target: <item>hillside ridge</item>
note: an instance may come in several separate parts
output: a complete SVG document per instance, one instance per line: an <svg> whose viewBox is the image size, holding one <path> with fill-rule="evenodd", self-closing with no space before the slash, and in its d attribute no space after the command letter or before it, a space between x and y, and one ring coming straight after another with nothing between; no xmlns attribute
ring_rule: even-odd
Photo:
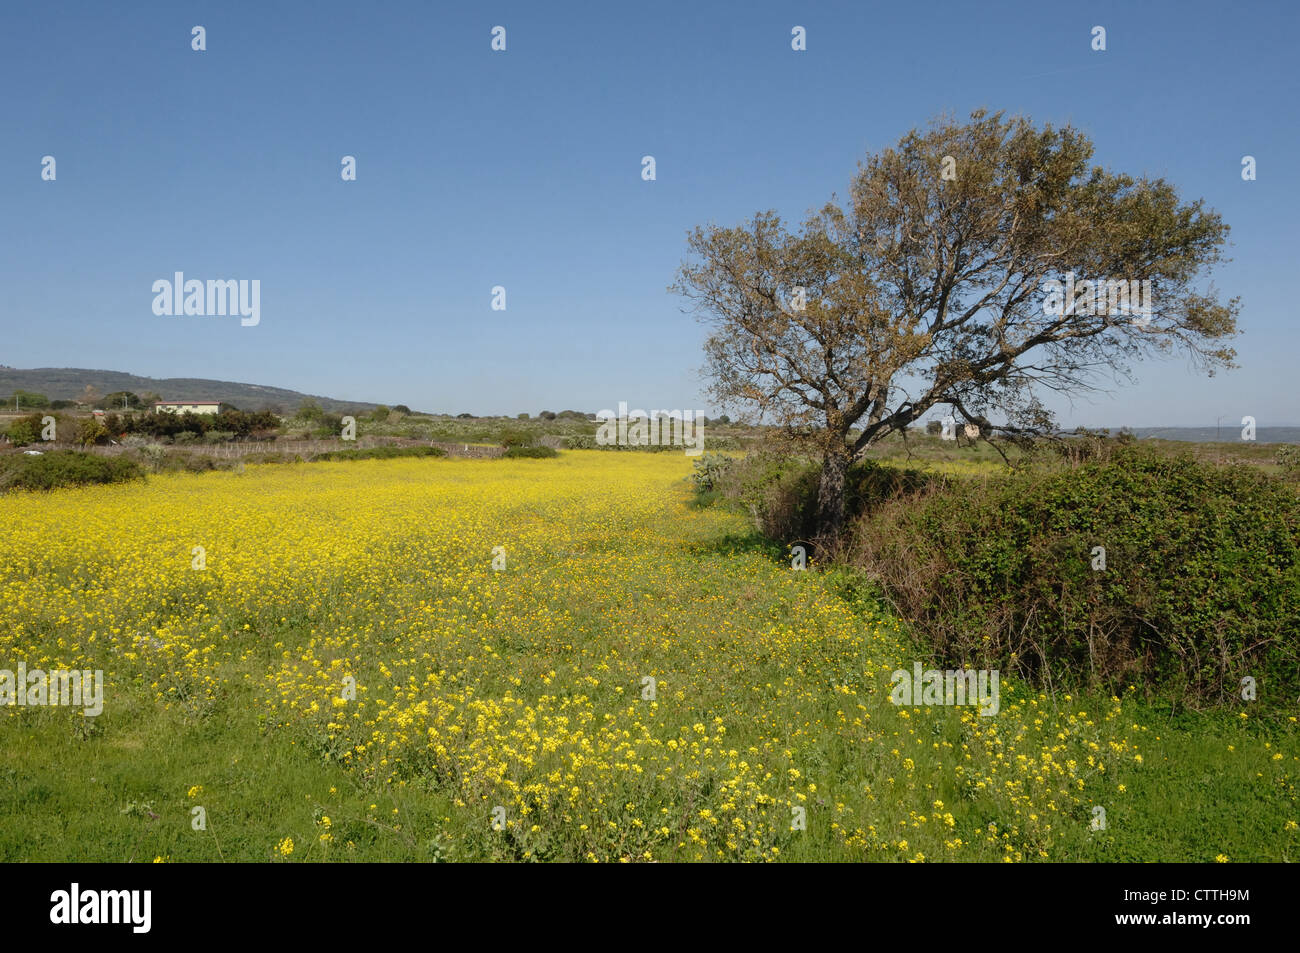
<svg viewBox="0 0 1300 953"><path fill-rule="evenodd" d="M70 400L80 398L86 386L93 386L101 396L118 391L129 391L134 393L155 392L164 400L219 400L249 411L278 407L283 411L291 411L305 400L314 400L327 412L349 409L370 410L380 405L372 402L344 400L299 392L291 389L256 384L199 378L154 378L118 371L81 368L40 368L24 369L0 366L0 395L11 395L18 389L42 394L53 400Z"/></svg>

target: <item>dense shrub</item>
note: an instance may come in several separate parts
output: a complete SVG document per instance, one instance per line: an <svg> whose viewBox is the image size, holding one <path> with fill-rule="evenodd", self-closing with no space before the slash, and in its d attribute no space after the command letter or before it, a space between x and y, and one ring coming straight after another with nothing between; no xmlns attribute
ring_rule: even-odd
<svg viewBox="0 0 1300 953"><path fill-rule="evenodd" d="M40 442L43 428L42 423L43 415L38 413L19 418L11 423L7 432L8 439L14 446L24 446Z"/></svg>
<svg viewBox="0 0 1300 953"><path fill-rule="evenodd" d="M750 454L718 476L716 483L725 497L739 502L750 514L759 530L771 538L787 542L811 539L815 530L817 494L821 466L801 457L763 450ZM898 496L943 483L942 478L910 469L906 470L883 466L873 461L864 461L849 467L845 483L845 517L851 519ZM835 549L838 541L822 540L823 549Z"/></svg>
<svg viewBox="0 0 1300 953"><path fill-rule="evenodd" d="M191 433L197 436L210 427L205 415L199 415L188 412L177 414L165 412L156 412L129 416L124 420L124 429L127 434L138 434L147 436L175 438L182 433Z"/></svg>
<svg viewBox="0 0 1300 953"><path fill-rule="evenodd" d="M508 446L503 456L509 458L550 458L559 455L555 449L547 446Z"/></svg>
<svg viewBox="0 0 1300 953"><path fill-rule="evenodd" d="M280 418L268 411L246 412L235 410L225 410L218 414L212 415L187 412L180 414L162 412L128 415L109 423L109 429L115 434L122 433L175 438L184 433L194 434L190 441L210 432L228 433L236 437L245 437L278 429L280 425ZM337 427L332 432L337 433Z"/></svg>
<svg viewBox="0 0 1300 953"><path fill-rule="evenodd" d="M746 457L742 463L730 468L719 478L718 487L725 496L738 502L747 510L760 532L774 539L788 542L805 539L811 531L815 517L818 468L802 458L761 451Z"/></svg>
<svg viewBox="0 0 1300 953"><path fill-rule="evenodd" d="M69 450L59 450L37 455L15 454L0 458L0 489L46 490L67 486L116 483L142 478L143 472L137 463L125 458L101 456Z"/></svg>
<svg viewBox="0 0 1300 953"><path fill-rule="evenodd" d="M1107 431L1094 431L1079 427L1074 433L1040 445L1040 449L1045 449L1061 460L1073 465L1089 462L1105 462L1126 445L1133 441L1132 433L1125 433L1121 437L1111 440Z"/></svg>
<svg viewBox="0 0 1300 953"><path fill-rule="evenodd" d="M1239 701L1241 678L1252 675L1264 691L1293 691L1300 651L1300 502L1292 488L1247 466L1220 467L1133 449L1062 472L1021 472L984 480L968 480L907 497L866 514L852 527L849 558L868 572L945 662L1011 670L1046 686L1146 684L1188 701Z"/></svg>
<svg viewBox="0 0 1300 953"><path fill-rule="evenodd" d="M520 428L511 427L501 429L499 439L500 445L508 450L514 448L533 447L537 441L537 434L531 431Z"/></svg>
<svg viewBox="0 0 1300 953"><path fill-rule="evenodd" d="M309 436L316 439L328 439L341 436L343 429L343 415L324 413L313 423L308 432Z"/></svg>
<svg viewBox="0 0 1300 953"><path fill-rule="evenodd" d="M734 458L715 452L708 452L697 458L693 463L692 480L698 492L705 493L713 491L721 479L734 464Z"/></svg>
<svg viewBox="0 0 1300 953"><path fill-rule="evenodd" d="M76 438L77 442L83 447L88 447L99 444L106 444L110 442L110 434L104 422L95 417L82 418L78 423Z"/></svg>

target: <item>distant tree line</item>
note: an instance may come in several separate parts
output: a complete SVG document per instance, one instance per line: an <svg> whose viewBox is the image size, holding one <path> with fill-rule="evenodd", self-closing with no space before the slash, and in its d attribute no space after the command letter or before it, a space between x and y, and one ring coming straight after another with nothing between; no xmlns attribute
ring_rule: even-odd
<svg viewBox="0 0 1300 953"><path fill-rule="evenodd" d="M5 406L20 409L66 409L75 407L81 404L89 404L113 410L135 410L147 408L155 401L160 399L157 394L150 393L140 395L127 391L114 392L102 397L94 387L87 385L79 399L50 399L46 394L17 389L6 398Z"/></svg>
<svg viewBox="0 0 1300 953"><path fill-rule="evenodd" d="M226 409L217 414L161 413L130 415L106 414L104 424L110 434L134 434L158 437L174 437L182 433L201 435L211 432L229 433L238 438L247 437L256 432L276 430L281 426L278 416L269 411L246 412L235 409Z"/></svg>
<svg viewBox="0 0 1300 953"><path fill-rule="evenodd" d="M26 409L62 409L76 406L76 401L70 400L52 400L46 395L19 389L14 391L6 400L5 407L19 410Z"/></svg>

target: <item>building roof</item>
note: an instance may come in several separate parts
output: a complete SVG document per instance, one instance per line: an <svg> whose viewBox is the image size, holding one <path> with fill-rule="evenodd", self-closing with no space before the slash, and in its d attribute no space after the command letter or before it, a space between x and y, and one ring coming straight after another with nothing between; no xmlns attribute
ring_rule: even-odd
<svg viewBox="0 0 1300 953"><path fill-rule="evenodd" d="M155 401L154 405L186 404L199 405L218 405L225 402L217 400L183 400L159 401Z"/></svg>

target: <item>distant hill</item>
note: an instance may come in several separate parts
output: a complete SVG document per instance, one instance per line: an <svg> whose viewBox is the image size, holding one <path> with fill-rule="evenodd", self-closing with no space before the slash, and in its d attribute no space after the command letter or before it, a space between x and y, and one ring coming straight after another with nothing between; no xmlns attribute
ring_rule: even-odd
<svg viewBox="0 0 1300 953"><path fill-rule="evenodd" d="M1225 420L1221 426L1193 427L1165 427L1131 428L1138 439L1155 438L1174 441L1240 443L1241 429L1239 418L1234 421ZM1300 443L1300 426L1257 426L1256 431L1256 443ZM1117 433L1119 428L1112 428L1112 434Z"/></svg>
<svg viewBox="0 0 1300 953"><path fill-rule="evenodd" d="M344 401L317 395L310 395L287 389L253 384L190 378L155 379L116 371L74 368L46 368L24 369L0 367L0 400L19 389L42 394L53 400L79 399L87 385L93 386L101 396L118 391L128 391L138 394L155 392L164 400L217 400L230 403L242 410L250 411L276 407L290 413L305 400L315 400L325 411L336 412L350 409L371 410L378 404L359 401Z"/></svg>

